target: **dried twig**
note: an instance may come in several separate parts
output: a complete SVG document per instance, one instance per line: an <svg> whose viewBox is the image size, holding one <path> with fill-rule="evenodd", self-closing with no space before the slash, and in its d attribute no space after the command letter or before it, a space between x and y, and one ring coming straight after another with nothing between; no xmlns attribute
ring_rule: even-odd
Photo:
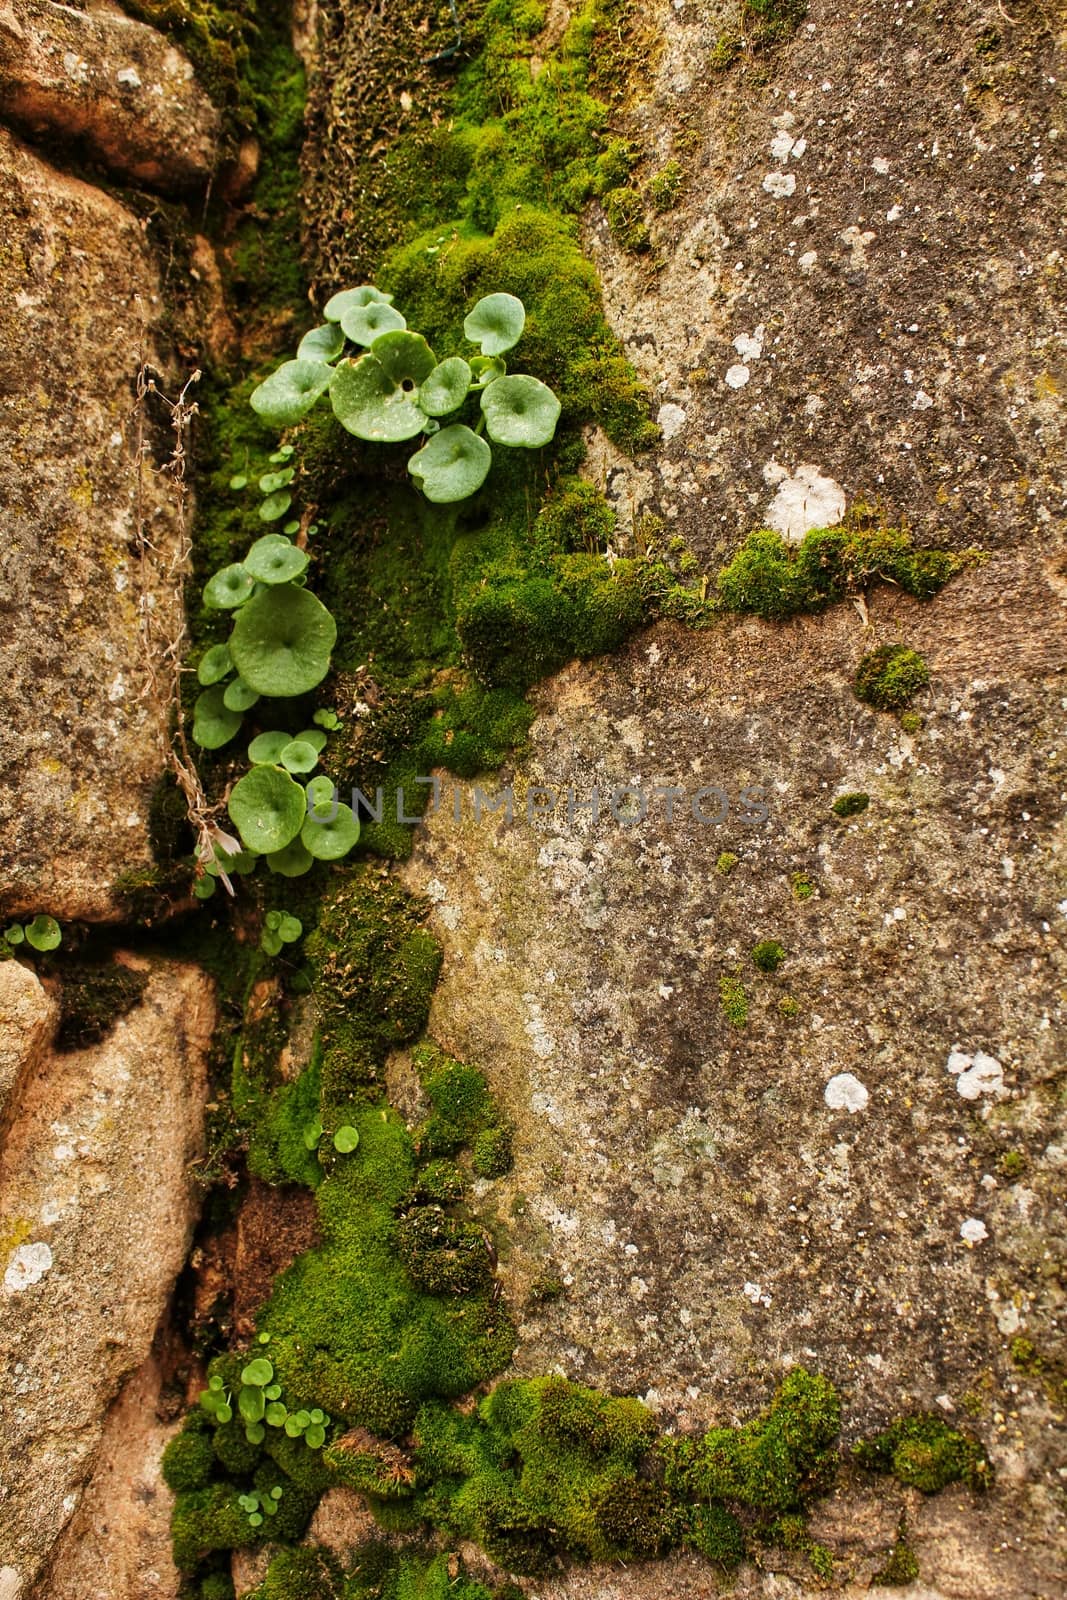
<svg viewBox="0 0 1067 1600"><path fill-rule="evenodd" d="M191 374L174 400L159 387L161 375L141 350L137 372L134 410L135 510L135 540L139 561L139 631L145 675L142 697L167 707L173 724L162 730L163 755L185 800L195 839L198 877L221 850L235 855L242 846L217 820L225 802L209 803L189 745L181 693L181 680L188 641L182 587L190 566L192 546L188 523L187 444L190 425L199 408L189 394L202 375L198 369ZM177 541L169 560L150 537L146 507L146 473L156 472L168 479L174 508ZM161 401L175 436L168 459L157 469L151 458L146 437L146 422L150 396ZM156 604L157 594L175 596L176 620L168 625L168 608ZM232 895L234 886L221 870L218 876Z"/></svg>

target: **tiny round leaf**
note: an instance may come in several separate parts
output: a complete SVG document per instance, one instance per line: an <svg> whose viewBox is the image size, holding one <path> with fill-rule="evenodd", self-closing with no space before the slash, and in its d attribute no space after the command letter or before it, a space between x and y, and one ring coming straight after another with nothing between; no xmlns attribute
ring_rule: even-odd
<svg viewBox="0 0 1067 1600"><path fill-rule="evenodd" d="M534 449L544 445L552 439L561 410L560 402L550 388L533 377L516 374L495 380L482 392L481 408L485 416L488 435L494 442L508 446Z"/></svg>
<svg viewBox="0 0 1067 1600"><path fill-rule="evenodd" d="M449 503L467 498L479 488L488 474L492 458L488 444L465 425L453 424L436 433L408 462L408 470L429 501L436 503Z"/></svg>
<svg viewBox="0 0 1067 1600"><path fill-rule="evenodd" d="M349 307L339 319L345 335L356 344L369 348L380 335L387 332L406 329L406 319L395 308L383 301L374 301L363 306Z"/></svg>
<svg viewBox="0 0 1067 1600"><path fill-rule="evenodd" d="M391 304L393 298L391 294L384 293L373 286L365 285L335 293L326 304L323 314L329 321L340 322L344 315L351 310L363 308L373 303Z"/></svg>
<svg viewBox="0 0 1067 1600"><path fill-rule="evenodd" d="M305 847L315 859L330 861L340 859L350 851L358 841L360 834L360 825L351 808L343 804L338 804L331 818L322 818L314 812L305 818L301 830L301 839Z"/></svg>
<svg viewBox="0 0 1067 1600"><path fill-rule="evenodd" d="M228 804L229 814L247 848L268 855L282 850L298 836L305 819L305 798L302 788L280 767L263 765L254 767L238 781L231 793Z"/></svg>
<svg viewBox="0 0 1067 1600"><path fill-rule="evenodd" d="M250 406L266 423L278 428L292 427L304 417L327 387L331 369L320 360L299 360L287 361L254 390L250 398Z"/></svg>
<svg viewBox="0 0 1067 1600"><path fill-rule="evenodd" d="M201 659L197 671L198 682L205 687L209 687L219 682L233 670L233 665L228 644L223 643L210 647Z"/></svg>
<svg viewBox="0 0 1067 1600"><path fill-rule="evenodd" d="M238 677L228 684L223 691L223 703L227 710L234 712L243 712L249 709L257 702L260 697L258 693L250 688L243 680Z"/></svg>
<svg viewBox="0 0 1067 1600"><path fill-rule="evenodd" d="M434 418L442 416L456 409L461 405L471 386L472 374L470 365L460 357L453 355L436 366L422 384L418 396L419 406L427 416Z"/></svg>
<svg viewBox="0 0 1067 1600"><path fill-rule="evenodd" d="M274 585L291 581L306 569L309 556L283 535L273 533L264 535L253 544L244 559L243 565L256 580L267 585Z"/></svg>
<svg viewBox="0 0 1067 1600"><path fill-rule="evenodd" d="M280 851L268 854L267 863L269 870L273 873L291 878L301 876L311 868L314 860L298 836ZM279 954L283 942L280 930L277 934L270 936L272 944L277 944L268 953Z"/></svg>
<svg viewBox="0 0 1067 1600"><path fill-rule="evenodd" d="M218 571L206 584L203 593L204 604L211 609L232 609L242 605L253 593L255 581L239 562Z"/></svg>
<svg viewBox="0 0 1067 1600"><path fill-rule="evenodd" d="M525 309L520 299L507 293L495 293L480 299L464 321L464 334L469 341L479 345L483 356L496 356L513 347L521 336L525 323Z"/></svg>
<svg viewBox="0 0 1067 1600"><path fill-rule="evenodd" d="M335 322L329 322L311 330L301 339L297 353L297 359L324 362L332 362L342 351L344 344L344 334Z"/></svg>
<svg viewBox="0 0 1067 1600"><path fill-rule="evenodd" d="M300 775L313 771L318 762L318 752L313 745L300 739L294 739L282 750L280 758L281 765L289 772Z"/></svg>
<svg viewBox="0 0 1067 1600"><path fill-rule="evenodd" d="M25 938L32 948L40 952L48 952L58 947L61 942L62 935L59 923L51 915L39 914L31 922L23 925Z"/></svg>
<svg viewBox="0 0 1067 1600"><path fill-rule="evenodd" d="M359 1134L355 1127L348 1125L342 1125L335 1133L333 1139L334 1148L340 1153L348 1154L354 1151L359 1143Z"/></svg>
<svg viewBox="0 0 1067 1600"><path fill-rule="evenodd" d="M225 690L222 684L217 684L202 693L195 702L192 735L194 741L202 748L211 750L220 748L231 739L241 726L242 718L241 713L228 708L225 703Z"/></svg>
<svg viewBox="0 0 1067 1600"><path fill-rule="evenodd" d="M230 642L231 653L241 678L259 693L279 697L299 695L315 687L326 676L337 630L333 617L317 598L308 591L291 584L268 586L238 612Z"/></svg>

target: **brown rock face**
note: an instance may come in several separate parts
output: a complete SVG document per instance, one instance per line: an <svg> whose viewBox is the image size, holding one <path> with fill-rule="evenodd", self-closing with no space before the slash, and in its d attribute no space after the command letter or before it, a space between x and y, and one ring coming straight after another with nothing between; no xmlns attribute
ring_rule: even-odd
<svg viewBox="0 0 1067 1600"><path fill-rule="evenodd" d="M37 1067L55 1026L55 1005L32 971L18 960L0 962L0 1133L6 1125L13 1110L17 1105L22 1087L29 1076Z"/></svg>
<svg viewBox="0 0 1067 1600"><path fill-rule="evenodd" d="M0 755L0 915L47 911L61 919L105 920L119 914L112 885L122 871L151 863L148 817L152 791L163 770L164 710L145 698L137 613L142 576L133 546L136 483L131 461L132 384L141 345L153 357L152 331L161 311L157 270L138 221L112 198L57 172L0 128L0 293L11 310L0 336L0 498L6 512L0 566L0 710L6 730ZM162 480L147 472L145 515L163 563L174 549L172 514ZM150 587L144 598L162 618L176 616L177 594Z"/></svg>
<svg viewBox="0 0 1067 1600"><path fill-rule="evenodd" d="M126 180L169 191L205 184L215 167L220 114L195 79L192 63L160 34L116 10L78 10L46 0L6 0L0 10L0 115L30 135L79 141L81 157L99 161Z"/></svg>
<svg viewBox="0 0 1067 1600"><path fill-rule="evenodd" d="M142 1004L117 1022L109 1038L91 1049L46 1057L25 1090L0 1158L0 1208L5 1235L0 1303L0 1387L9 1399L0 1426L3 1493L0 1497L0 1550L26 1592L77 1505L81 1489L94 1466L106 1412L123 1384L145 1359L188 1247L198 1199L186 1167L201 1149L206 1080L205 1057L213 1021L211 986L199 970L170 962L153 966ZM88 1537L106 1544L105 1533L96 1526ZM146 1588L112 1589L112 1593L156 1592Z"/></svg>
<svg viewBox="0 0 1067 1600"><path fill-rule="evenodd" d="M788 626L726 623L703 635L662 624L616 658L566 671L540 691L530 753L513 774L516 821L475 820L468 787L458 827L447 789L405 874L430 899L446 956L430 1029L448 1050L483 1067L517 1123L515 1172L488 1192L507 1246L501 1269L521 1323L517 1367L638 1394L684 1428L750 1416L791 1363L819 1368L842 1390L846 1441L910 1409L935 1409L980 1431L1001 1481L980 1508L966 1495L914 1520L924 1576L949 1594L1014 1597L1054 1593L1057 1475L1063 1457L1053 1388L1019 1370L1011 1341L1021 1334L1054 1365L1062 1357L1062 1289L1049 1263L1062 1254L1066 1156L1055 1029L1064 1023L1061 779L1046 780L1060 725L1067 629L1058 593L1007 558L960 579L926 607L877 592L866 627L850 605ZM933 679L918 735L855 701L849 680L863 651L902 636L926 654ZM1035 647L992 657L987 644L1008 616L1024 617ZM979 1051L1001 1064L985 1092L959 1077ZM867 793L868 809L843 822L830 809L841 792ZM787 953L777 973L759 970L752 950L775 939ZM603 1593L691 1592L621 1583ZM552 1279L563 1293L546 1304L539 1288ZM574 1595L602 1592L576 1575ZM743 791L762 791L763 819Z"/></svg>

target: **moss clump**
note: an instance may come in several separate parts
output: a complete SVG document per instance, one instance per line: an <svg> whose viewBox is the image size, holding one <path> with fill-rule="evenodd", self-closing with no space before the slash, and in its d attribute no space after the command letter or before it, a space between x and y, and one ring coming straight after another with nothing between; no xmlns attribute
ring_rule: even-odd
<svg viewBox="0 0 1067 1600"><path fill-rule="evenodd" d="M652 177L648 185L649 198L655 210L661 213L671 210L677 202L684 183L684 174L680 165L676 160L671 160Z"/></svg>
<svg viewBox="0 0 1067 1600"><path fill-rule="evenodd" d="M510 1170L512 1163L512 1132L510 1128L501 1126L485 1129L476 1136L472 1151L472 1168L477 1176L487 1179L494 1179L502 1176Z"/></svg>
<svg viewBox="0 0 1067 1600"><path fill-rule="evenodd" d="M551 556L560 553L584 552L588 554L602 553L608 548L615 529L616 517L604 497L592 484L581 478L561 477L548 491L532 530L535 545Z"/></svg>
<svg viewBox="0 0 1067 1600"><path fill-rule="evenodd" d="M211 1436L209 1418L202 1412L193 1412L186 1419L182 1431L169 1441L164 1451L162 1462L163 1477L169 1488L176 1494L204 1488L212 1480L218 1465Z"/></svg>
<svg viewBox="0 0 1067 1600"><path fill-rule="evenodd" d="M923 720L919 714L911 711L905 711L900 715L899 720L902 731L907 734L912 735L917 734L922 730Z"/></svg>
<svg viewBox="0 0 1067 1600"><path fill-rule="evenodd" d="M924 660L917 652L903 645L884 645L865 655L857 668L853 686L856 697L880 710L897 711L903 709L918 692L929 684L929 671Z"/></svg>
<svg viewBox="0 0 1067 1600"><path fill-rule="evenodd" d="M744 1027L748 1018L748 997L741 981L736 975L722 975L719 982L720 1002L723 1012L731 1026L738 1028Z"/></svg>
<svg viewBox="0 0 1067 1600"><path fill-rule="evenodd" d="M624 250L637 254L647 252L651 246L651 238L644 217L643 198L638 190L628 185L609 190L603 197L604 208L613 237Z"/></svg>
<svg viewBox="0 0 1067 1600"><path fill-rule="evenodd" d="M800 870L791 874L790 881L791 890L795 900L802 902L806 901L814 896L816 886L813 880L806 871Z"/></svg>
<svg viewBox="0 0 1067 1600"><path fill-rule="evenodd" d="M963 567L963 559L942 551L915 549L907 531L852 524L836 528L811 530L795 549L769 529L751 533L731 562L720 572L717 583L720 606L726 610L757 615L767 620L780 620L802 612L814 612L854 594L860 594L876 582L890 582L919 599L930 598Z"/></svg>
<svg viewBox="0 0 1067 1600"><path fill-rule="evenodd" d="M825 1491L834 1478L837 1461L835 1444L840 1424L840 1406L835 1390L828 1381L797 1366L785 1378L767 1412L738 1428L714 1428L700 1438L663 1439L659 1447L668 1487L695 1499L741 1506L770 1519L803 1510L812 1497Z"/></svg>
<svg viewBox="0 0 1067 1600"><path fill-rule="evenodd" d="M149 978L149 972L136 970L117 961L67 961L61 965L60 1020L57 1036L58 1049L73 1050L84 1048L105 1038L117 1021L140 1004Z"/></svg>
<svg viewBox="0 0 1067 1600"><path fill-rule="evenodd" d="M408 895L378 867L363 865L337 872L322 906L318 929L306 940L306 955L313 968L321 1015L321 1100L324 1113L346 1105L352 1098L377 1099L388 1050L414 1041L424 1027L441 960L440 948L424 924L425 907Z"/></svg>
<svg viewBox="0 0 1067 1600"><path fill-rule="evenodd" d="M786 958L786 951L779 941L774 940L760 941L752 950L751 958L755 966L761 971L767 973L775 973Z"/></svg>
<svg viewBox="0 0 1067 1600"><path fill-rule="evenodd" d="M831 810L835 816L841 819L847 819L863 813L868 809L870 802L869 794L862 792L849 792L839 795L832 803Z"/></svg>
<svg viewBox="0 0 1067 1600"><path fill-rule="evenodd" d="M898 1537L881 1568L872 1575L872 1585L882 1587L905 1586L917 1580L920 1574L919 1561L903 1533L898 1533Z"/></svg>
<svg viewBox="0 0 1067 1600"><path fill-rule="evenodd" d="M993 1480L993 1469L978 1441L970 1435L949 1427L943 1419L932 1413L921 1413L897 1420L881 1433L856 1445L853 1454L860 1465L872 1471L890 1474L903 1484L929 1494L936 1493L951 1483L960 1482L978 1490L988 1488Z"/></svg>
<svg viewBox="0 0 1067 1600"><path fill-rule="evenodd" d="M739 857L733 852L721 852L716 861L716 870L720 875L727 876L738 865Z"/></svg>

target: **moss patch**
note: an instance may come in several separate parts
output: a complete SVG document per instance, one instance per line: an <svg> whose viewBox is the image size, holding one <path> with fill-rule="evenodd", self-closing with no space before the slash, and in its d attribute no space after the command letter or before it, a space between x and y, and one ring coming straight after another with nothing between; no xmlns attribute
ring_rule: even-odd
<svg viewBox="0 0 1067 1600"><path fill-rule="evenodd" d="M960 1482L974 1489L988 1488L993 1480L993 1468L979 1442L971 1435L949 1427L943 1419L932 1413L922 1413L899 1419L879 1434L856 1445L853 1454L860 1465L872 1471L890 1474L903 1484L930 1495L953 1483Z"/></svg>
<svg viewBox="0 0 1067 1600"><path fill-rule="evenodd" d="M903 645L884 645L865 655L859 664L853 684L856 697L880 710L901 711L929 683L929 671L924 660L917 652Z"/></svg>

